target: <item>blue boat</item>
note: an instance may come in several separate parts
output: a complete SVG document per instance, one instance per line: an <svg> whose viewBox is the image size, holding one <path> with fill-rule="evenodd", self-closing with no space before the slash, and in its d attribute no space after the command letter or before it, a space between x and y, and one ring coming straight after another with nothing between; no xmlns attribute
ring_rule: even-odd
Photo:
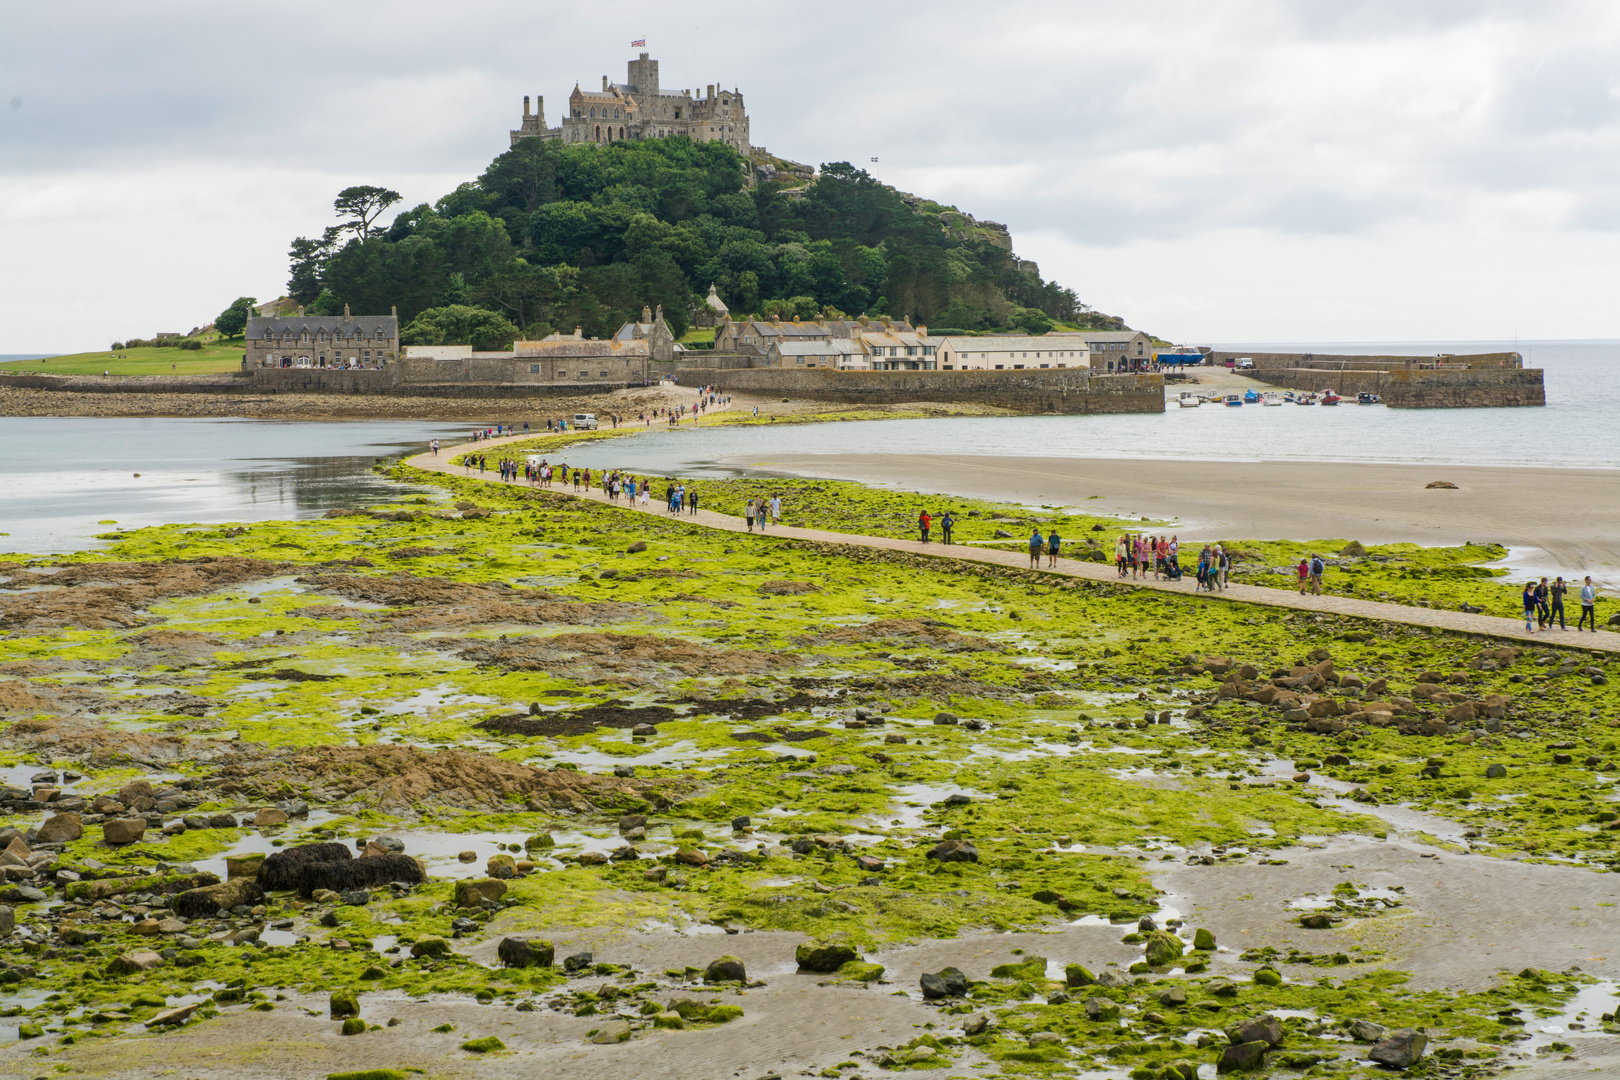
<svg viewBox="0 0 1620 1080"><path fill-rule="evenodd" d="M1251 388L1243 395L1243 403L1257 403L1261 401L1261 395L1255 390Z"/></svg>
<svg viewBox="0 0 1620 1080"><path fill-rule="evenodd" d="M1241 407L1243 403L1243 399L1237 394L1229 394L1224 400L1224 404L1229 407Z"/></svg>

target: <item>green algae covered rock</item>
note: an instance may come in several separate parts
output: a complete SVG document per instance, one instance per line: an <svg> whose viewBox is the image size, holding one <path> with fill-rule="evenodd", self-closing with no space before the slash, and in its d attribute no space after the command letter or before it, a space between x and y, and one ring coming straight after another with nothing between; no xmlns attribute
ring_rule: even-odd
<svg viewBox="0 0 1620 1080"><path fill-rule="evenodd" d="M1273 968L1266 966L1258 969L1254 972L1253 980L1256 984L1268 986L1279 986L1282 982L1282 976Z"/></svg>
<svg viewBox="0 0 1620 1080"><path fill-rule="evenodd" d="M1183 953L1184 945L1177 935L1167 930L1156 930L1148 934L1145 945L1145 959L1150 966L1159 967L1170 965L1179 960Z"/></svg>
<svg viewBox="0 0 1620 1080"><path fill-rule="evenodd" d="M841 965L837 972L839 978L846 981L867 982L875 982L881 979L885 972L884 965L858 960L854 960Z"/></svg>
<svg viewBox="0 0 1620 1080"><path fill-rule="evenodd" d="M397 1069L380 1068L354 1071L348 1071L328 1074L326 1080L407 1080L407 1074Z"/></svg>
<svg viewBox="0 0 1620 1080"><path fill-rule="evenodd" d="M798 945L795 955L799 968L813 972L828 974L836 972L844 965L859 958L854 948L846 944L808 942Z"/></svg>
<svg viewBox="0 0 1620 1080"><path fill-rule="evenodd" d="M998 965L991 970L991 977L999 979L1032 980L1044 980L1048 961L1044 956L1030 956L1019 962Z"/></svg>
<svg viewBox="0 0 1620 1080"><path fill-rule="evenodd" d="M351 1017L343 1021L341 1034L345 1036L351 1036L364 1033L367 1029L367 1025L365 1021L358 1017Z"/></svg>
<svg viewBox="0 0 1620 1080"><path fill-rule="evenodd" d="M747 983L747 977L744 962L731 954L717 958L708 965L703 976L703 981L707 983L730 982Z"/></svg>
<svg viewBox="0 0 1620 1080"><path fill-rule="evenodd" d="M360 1010L357 993L351 989L341 989L331 993L329 997L329 1007L331 1019L340 1019L348 1017L358 1017Z"/></svg>
<svg viewBox="0 0 1620 1080"><path fill-rule="evenodd" d="M1065 984L1070 987L1080 987L1096 983L1096 977L1089 969L1077 963L1072 963L1065 966Z"/></svg>
<svg viewBox="0 0 1620 1080"><path fill-rule="evenodd" d="M504 1043L498 1038L492 1035L461 1043L461 1049L473 1053L485 1053L505 1049Z"/></svg>
<svg viewBox="0 0 1620 1080"><path fill-rule="evenodd" d="M448 941L440 937L430 936L421 939L411 945L411 955L416 958L429 957L444 957L450 955L451 949Z"/></svg>
<svg viewBox="0 0 1620 1080"><path fill-rule="evenodd" d="M1200 928L1195 932L1193 944L1194 949L1206 952L1212 952L1217 948L1216 936L1206 928Z"/></svg>

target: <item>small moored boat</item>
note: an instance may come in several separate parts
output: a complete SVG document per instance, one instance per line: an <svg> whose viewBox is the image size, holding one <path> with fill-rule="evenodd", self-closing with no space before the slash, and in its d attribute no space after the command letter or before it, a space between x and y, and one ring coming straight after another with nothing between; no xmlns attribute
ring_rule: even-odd
<svg viewBox="0 0 1620 1080"><path fill-rule="evenodd" d="M1320 402L1323 405L1338 405L1342 399L1330 389L1322 391Z"/></svg>
<svg viewBox="0 0 1620 1080"><path fill-rule="evenodd" d="M1239 395L1234 393L1226 396L1224 399L1224 404L1229 407L1241 407L1243 403L1243 398Z"/></svg>
<svg viewBox="0 0 1620 1080"><path fill-rule="evenodd" d="M1199 406L1203 401L1197 394L1190 391L1184 391L1178 396L1177 401L1179 407L1184 408L1194 408Z"/></svg>
<svg viewBox="0 0 1620 1080"><path fill-rule="evenodd" d="M1262 406L1281 406L1283 402L1282 398L1275 392L1266 392L1262 397Z"/></svg>
<svg viewBox="0 0 1620 1080"><path fill-rule="evenodd" d="M1357 396L1357 404L1362 405L1381 404L1381 398L1376 394L1369 392L1360 392Z"/></svg>

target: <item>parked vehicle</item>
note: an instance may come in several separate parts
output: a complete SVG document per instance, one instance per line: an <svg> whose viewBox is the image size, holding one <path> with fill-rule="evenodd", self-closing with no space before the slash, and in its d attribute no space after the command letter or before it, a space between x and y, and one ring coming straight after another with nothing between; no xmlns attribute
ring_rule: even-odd
<svg viewBox="0 0 1620 1080"><path fill-rule="evenodd" d="M1236 359L1234 366L1234 370L1252 370L1255 366L1252 358L1245 357Z"/></svg>
<svg viewBox="0 0 1620 1080"><path fill-rule="evenodd" d="M575 429L582 430L594 430L598 428L598 422L594 413L576 413L573 418L572 425Z"/></svg>

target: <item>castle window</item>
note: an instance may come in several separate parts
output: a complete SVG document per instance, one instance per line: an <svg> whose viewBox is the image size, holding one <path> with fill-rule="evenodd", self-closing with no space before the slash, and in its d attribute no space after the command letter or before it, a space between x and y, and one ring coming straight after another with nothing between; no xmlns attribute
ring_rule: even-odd
<svg viewBox="0 0 1620 1080"><path fill-rule="evenodd" d="M591 118L594 118L596 114L594 106L589 109L589 114Z"/></svg>

